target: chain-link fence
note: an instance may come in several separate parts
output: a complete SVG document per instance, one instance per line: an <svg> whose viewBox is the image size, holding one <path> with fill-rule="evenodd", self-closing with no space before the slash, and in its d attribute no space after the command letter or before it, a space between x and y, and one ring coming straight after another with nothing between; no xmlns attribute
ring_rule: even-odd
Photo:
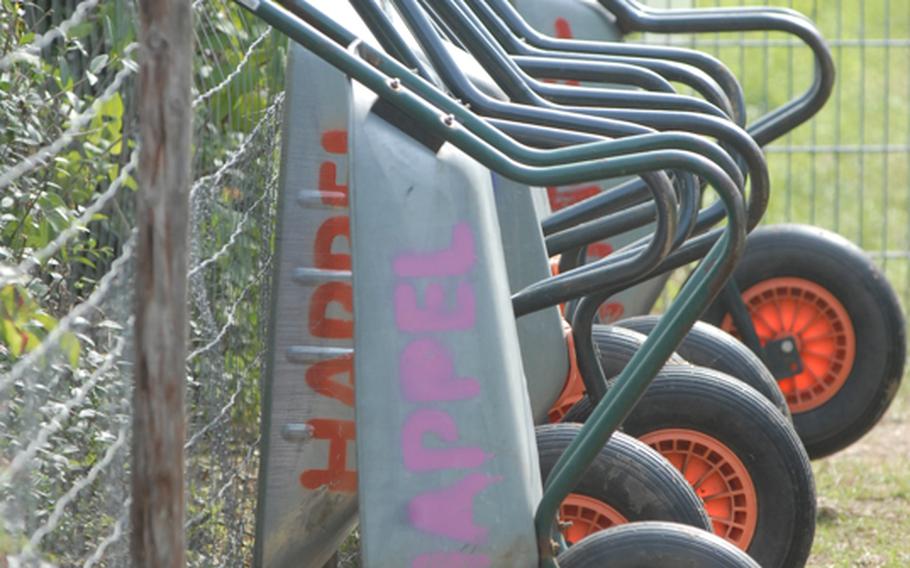
<svg viewBox="0 0 910 568"><path fill-rule="evenodd" d="M126 566L128 561L129 472L134 220L137 121L133 88L136 72L136 6L126 0L42 0L27 2L4 0L0 14L0 240L3 269L0 279L2 337L0 359L0 565ZM188 362L187 531L190 564L200 566L250 564L258 462L258 382L262 360L274 214L285 41L228 1L195 1L194 183L192 187L191 298L192 316Z"/></svg>
<svg viewBox="0 0 910 568"><path fill-rule="evenodd" d="M793 222L813 224L836 231L861 246L878 260L906 306L910 305L910 0L648 0L649 7L703 7L770 6L794 9L808 16L822 32L834 56L838 75L833 97L815 119L765 149L772 178L772 199L765 223ZM792 37L773 33L739 33L731 34L705 34L685 38L660 36L647 39L657 42L673 42L715 54L731 68L744 86L750 121L805 90L812 80L812 59L808 50Z"/></svg>

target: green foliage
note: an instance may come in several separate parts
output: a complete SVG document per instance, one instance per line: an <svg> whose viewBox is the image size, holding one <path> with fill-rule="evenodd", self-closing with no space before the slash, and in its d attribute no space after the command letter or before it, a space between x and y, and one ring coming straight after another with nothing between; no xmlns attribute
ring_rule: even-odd
<svg viewBox="0 0 910 568"><path fill-rule="evenodd" d="M248 155L224 177L201 189L194 203L193 258L197 261L219 255L192 280L190 352L212 343L212 348L188 363L189 435L214 422L188 452L190 563L196 565L246 565L251 541L241 528L251 520L255 503L256 442L259 434L259 379L265 345L265 317L274 197L259 199L273 189L277 160L277 133L273 123L248 149ZM129 0L102 2L85 22L70 30L66 41L57 40L39 56L20 61L0 73L0 172L4 172L66 133L77 116L92 108L98 112L71 144L41 166L26 172L0 194L0 275L29 259L84 214L87 207L118 178L136 149L136 119L131 78L110 101L97 101L116 73L133 63L126 47L136 40L134 3ZM194 109L194 175L197 179L216 172L252 130L283 87L285 39L272 33L247 57L248 47L268 29L226 0L212 0L196 11L195 96L217 89ZM129 176L115 198L56 253L13 284L0 287L0 369L7 369L56 329L61 319L92 293L134 228L133 203L136 180ZM126 335L130 286L127 281L111 292L98 308L67 332L28 375L32 383L19 382L5 393L0 416L0 462L20 451L34 429L53 419L60 406L104 363L116 339ZM61 495L101 459L124 423L128 423L128 366L117 363L79 408L60 420L61 428L41 451L27 477L0 489L2 503L19 503L30 530L45 519ZM84 493L68 510L57 530L43 541L40 553L62 565L81 565L81 548L107 535L120 512L115 507L129 491L125 451L104 480ZM0 0L0 55L23 46L67 16L52 0ZM22 548L22 533L0 524L0 556ZM242 556L244 562L221 561Z"/></svg>
<svg viewBox="0 0 910 568"><path fill-rule="evenodd" d="M9 285L0 290L0 320L3 342L13 357L18 357L32 350L42 342L43 337L57 326L57 320L41 308L25 289L14 285ZM67 331L60 340L61 347L66 354L69 363L73 368L78 366L81 348L80 343L75 334Z"/></svg>
<svg viewBox="0 0 910 568"><path fill-rule="evenodd" d="M103 3L90 19L70 30L67 42L55 41L41 56L19 61L0 74L0 171L4 171L30 157L70 128L76 116L89 110L117 71L129 63L123 49L135 38L130 20L124 18L123 2ZM0 262L16 266L52 241L60 232L74 224L90 202L118 176L131 151L132 124L124 98L118 94L98 107L98 113L72 145L43 165L25 173L4 190L0 203ZM33 348L56 324L56 320L86 297L112 257L129 224L123 213L123 204L129 200L129 188L104 213L95 215L93 221L34 272L37 277L26 285L3 289L4 298L14 293L21 301L15 310L4 302L0 347L4 347L0 361L14 359ZM9 52L30 42L50 25L39 4L2 0L0 23L1 53ZM75 336L65 335L61 345L73 366L77 365L81 348ZM135 189L135 182L129 179L126 185Z"/></svg>

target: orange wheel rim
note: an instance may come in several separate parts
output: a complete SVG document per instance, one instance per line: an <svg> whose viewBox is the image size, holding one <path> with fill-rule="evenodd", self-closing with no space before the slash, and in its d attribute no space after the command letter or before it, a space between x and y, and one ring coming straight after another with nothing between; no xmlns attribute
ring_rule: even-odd
<svg viewBox="0 0 910 568"><path fill-rule="evenodd" d="M584 495L572 493L565 499L560 507L559 516L561 522L565 523L562 532L567 544L573 545L587 536L596 532L618 525L628 523L627 519L612 507L597 499Z"/></svg>
<svg viewBox="0 0 910 568"><path fill-rule="evenodd" d="M582 399L585 393L584 383L578 368L573 332L569 323L564 318L562 321L564 336L566 340L569 367L567 377L562 391L548 412L548 419L550 423L558 423L578 401Z"/></svg>
<svg viewBox="0 0 910 568"><path fill-rule="evenodd" d="M851 320L846 310L837 298L823 287L804 279L792 277L780 277L767 280L753 286L741 294L752 319L761 344L789 337L794 339L803 364L803 370L799 374L777 381L793 414L806 412L822 406L838 393L850 375L855 359L855 335ZM721 328L736 335L730 314L724 317Z"/></svg>
<svg viewBox="0 0 910 568"><path fill-rule="evenodd" d="M755 533L758 517L758 504L753 481L747 469L733 451L716 439L696 431L685 429L663 429L646 434L639 439L660 453L680 471L704 503L705 509L711 521L715 533L743 550L747 550Z"/></svg>

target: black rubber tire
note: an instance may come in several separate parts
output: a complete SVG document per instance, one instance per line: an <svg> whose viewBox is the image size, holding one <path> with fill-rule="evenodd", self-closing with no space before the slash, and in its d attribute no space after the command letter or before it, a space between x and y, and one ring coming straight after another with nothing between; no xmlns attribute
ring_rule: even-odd
<svg viewBox="0 0 910 568"><path fill-rule="evenodd" d="M903 373L906 355L906 324L898 298L881 271L861 249L835 233L812 227L799 225L776 225L757 229L749 236L744 254L734 273L735 280L741 291L772 277L796 277L806 279L828 290L842 303L854 327L856 341L854 365L844 385L834 397L818 408L793 415L793 422L811 458L820 458L844 449L867 433L880 420L897 393ZM703 320L716 324L721 322L725 314L718 302L703 315Z"/></svg>
<svg viewBox="0 0 910 568"><path fill-rule="evenodd" d="M623 432L638 437L660 430L674 428L694 430L718 440L735 453L748 471L754 485L759 511L755 533L747 551L762 567L769 568L803 566L807 560L814 536L816 500L813 475L808 457L791 424L759 393L747 385L710 369L692 366L664 367L622 425ZM591 403L584 397L568 414L566 418L581 419L590 415Z"/></svg>
<svg viewBox="0 0 910 568"><path fill-rule="evenodd" d="M599 453L573 492L599 500L613 508L631 522L650 520L675 522L710 531L711 525L701 501L681 474L656 451L632 437L617 432ZM579 424L551 424L536 427L536 434L542 480L546 479L559 458L581 429Z"/></svg>
<svg viewBox="0 0 910 568"><path fill-rule="evenodd" d="M764 396L790 420L790 412L786 399L778 387L777 382L759 357L741 342L714 325L699 321L692 328L677 348L677 353L693 365L714 369L742 381L755 389ZM659 321L660 315L643 315L618 321L615 325L647 335Z"/></svg>
<svg viewBox="0 0 910 568"><path fill-rule="evenodd" d="M677 524L657 522L647 522L622 525L599 532L585 539L559 556L558 561L561 568L599 568L608 566L612 568L760 568L758 564L742 551L713 534Z"/></svg>
<svg viewBox="0 0 910 568"><path fill-rule="evenodd" d="M613 325L595 325L592 331L592 337L599 356L601 365L609 387L615 378L626 366L631 358L641 347L648 336L636 331ZM590 412L588 408L583 405L579 406L576 402L566 413L560 421L564 423L583 422L587 415L578 412ZM689 363L675 352L669 359L666 365L674 366L689 365Z"/></svg>
<svg viewBox="0 0 910 568"><path fill-rule="evenodd" d="M610 325L595 325L592 332L595 348L599 351L600 360L605 376L609 379L619 374L625 367L631 358L640 348L646 338L644 334L627 328ZM689 363L678 354L674 353L668 361L667 365L684 365Z"/></svg>

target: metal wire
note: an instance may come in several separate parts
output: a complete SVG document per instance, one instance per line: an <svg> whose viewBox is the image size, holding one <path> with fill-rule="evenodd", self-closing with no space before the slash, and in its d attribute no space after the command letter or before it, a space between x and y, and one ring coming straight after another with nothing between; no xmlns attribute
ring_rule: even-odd
<svg viewBox="0 0 910 568"><path fill-rule="evenodd" d="M104 192L97 194L92 201L72 224L62 231L48 244L24 259L16 266L12 268L3 268L4 273L0 275L0 287L21 280L26 277L29 272L50 258L56 253L70 240L84 229L118 194L121 188L134 171L138 164L138 149L132 155L129 162L122 168L117 176Z"/></svg>
<svg viewBox="0 0 910 568"><path fill-rule="evenodd" d="M71 16L47 32L36 36L32 42L14 50L0 58L0 71L5 70L18 61L34 62L42 50L50 46L53 41L58 38L65 38L71 29L84 22L99 4L101 0L84 0L76 7Z"/></svg>
<svg viewBox="0 0 910 568"><path fill-rule="evenodd" d="M73 119L69 128L59 137L4 172L0 173L0 189L4 189L22 175L43 165L50 159L57 155L83 133L84 129L97 114L103 104L118 95L124 83L138 68L135 62L130 59L123 59L123 67L115 76L112 82L87 110L77 116ZM137 45L133 44L125 53L128 54Z"/></svg>

